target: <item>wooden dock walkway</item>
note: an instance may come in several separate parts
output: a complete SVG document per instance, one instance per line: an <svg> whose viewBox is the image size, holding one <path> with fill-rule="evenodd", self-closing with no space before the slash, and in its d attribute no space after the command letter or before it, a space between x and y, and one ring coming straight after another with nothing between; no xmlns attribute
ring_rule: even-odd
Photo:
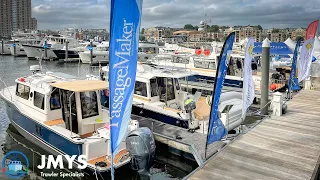
<svg viewBox="0 0 320 180"><path fill-rule="evenodd" d="M264 120L258 125L247 133L239 136L236 140L229 144L215 156L209 159L203 166L196 169L194 173L190 175L187 179L197 180L232 179L242 180L247 179L259 180L264 179L270 180L277 179L299 180L314 179L319 167L320 145L320 91L302 90L292 100L287 103L288 107L288 112L284 115L280 117L272 117Z"/></svg>

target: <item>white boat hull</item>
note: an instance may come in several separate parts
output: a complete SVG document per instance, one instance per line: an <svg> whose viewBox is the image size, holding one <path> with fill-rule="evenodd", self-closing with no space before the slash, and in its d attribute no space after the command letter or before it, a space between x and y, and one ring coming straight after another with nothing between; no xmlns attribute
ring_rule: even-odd
<svg viewBox="0 0 320 180"><path fill-rule="evenodd" d="M37 59L42 57L46 59L57 59L57 57L55 53L50 49L47 49L47 56L45 56L45 49L43 47L37 46L23 45L24 50L26 54L29 59Z"/></svg>
<svg viewBox="0 0 320 180"><path fill-rule="evenodd" d="M16 47L15 49L12 45L10 48L10 51L11 55L16 56L26 56L26 54L23 47L20 45L16 45ZM16 49L15 51L13 50Z"/></svg>
<svg viewBox="0 0 320 180"><path fill-rule="evenodd" d="M92 61L93 61L92 63L104 62L105 63L109 62L109 52L107 51L93 51L93 56ZM91 55L89 51L85 51L83 52L79 52L79 57L82 62L83 63L87 64L91 64Z"/></svg>
<svg viewBox="0 0 320 180"><path fill-rule="evenodd" d="M2 45L0 42L0 54L9 55L11 54L10 49L10 45L8 44L4 44L3 53L2 50Z"/></svg>

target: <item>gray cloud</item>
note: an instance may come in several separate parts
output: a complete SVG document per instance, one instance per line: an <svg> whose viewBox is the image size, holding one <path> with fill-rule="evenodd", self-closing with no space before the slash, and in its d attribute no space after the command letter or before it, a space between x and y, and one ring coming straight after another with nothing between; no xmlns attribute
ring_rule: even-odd
<svg viewBox="0 0 320 180"><path fill-rule="evenodd" d="M266 28L274 27L278 28L291 27L306 27L312 21L316 19L320 19L320 0L308 0L308 4L307 2L300 0L207 0L144 0L142 16L142 27L162 26L181 27L185 24L189 24L198 25L200 21L204 19L205 13L211 20L210 24L227 25L231 26L238 25L246 25L250 24L255 25L259 24ZM66 27L85 28L109 28L110 8L110 0L74 0L70 1L60 0L32 0L33 5L33 16L38 19L38 25L39 29L61 29Z"/></svg>

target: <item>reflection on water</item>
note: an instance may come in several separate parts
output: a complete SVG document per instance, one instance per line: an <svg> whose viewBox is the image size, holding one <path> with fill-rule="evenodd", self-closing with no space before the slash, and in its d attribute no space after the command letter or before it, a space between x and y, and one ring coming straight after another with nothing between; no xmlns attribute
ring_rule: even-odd
<svg viewBox="0 0 320 180"><path fill-rule="evenodd" d="M55 170L51 169L47 170L40 170L35 166L41 164L40 154L45 155L49 155L47 152L27 140L18 133L13 126L9 126L10 122L6 114L6 110L4 102L0 98L0 142L1 146L0 155L0 161L6 153L13 150L20 151L26 155L29 160L30 165L29 168L29 175L23 179L37 180L38 179L59 179L61 178L48 177L44 178L40 177L40 172L51 173L51 172L58 173L62 172L67 173L70 171L64 170ZM196 163L181 158L173 155L167 152L167 149L157 148L155 164L151 170L152 175L152 179L156 180L171 179L181 179L197 167ZM13 85L16 78L23 76L30 75L29 66L39 64L38 61L29 61L24 57L0 56L0 77L8 86ZM70 63L48 62L46 61L41 63L43 71L53 71L67 73L72 75L84 77L88 72L89 65L84 64ZM127 180L132 180L141 179L128 165L116 170L116 179ZM97 179L110 179L109 173L102 175L91 172L86 172L86 177L81 179L95 180L97 175ZM0 172L0 180L5 180L10 179L2 172ZM63 179L77 179L67 177Z"/></svg>

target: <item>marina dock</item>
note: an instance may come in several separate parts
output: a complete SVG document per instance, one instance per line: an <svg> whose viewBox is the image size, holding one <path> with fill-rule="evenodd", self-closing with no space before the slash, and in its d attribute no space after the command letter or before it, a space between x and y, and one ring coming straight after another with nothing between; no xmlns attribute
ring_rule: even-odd
<svg viewBox="0 0 320 180"><path fill-rule="evenodd" d="M198 132L191 133L186 129L175 126L146 118L138 116L132 115L132 119L139 120L139 127L148 127L153 133L156 141L166 144L170 147L187 153L192 154L199 166L202 165L205 159L205 148L206 140L207 136L205 134L197 133ZM212 144L208 146L207 157L209 157L216 153L224 147L227 143L220 141L219 142Z"/></svg>
<svg viewBox="0 0 320 180"><path fill-rule="evenodd" d="M199 180L226 179L302 179L316 179L319 167L320 145L320 91L308 90L302 90L287 103L288 107L288 112L282 116L278 117L275 116L264 120L254 128L245 134L239 136L216 155L212 157L185 179Z"/></svg>

